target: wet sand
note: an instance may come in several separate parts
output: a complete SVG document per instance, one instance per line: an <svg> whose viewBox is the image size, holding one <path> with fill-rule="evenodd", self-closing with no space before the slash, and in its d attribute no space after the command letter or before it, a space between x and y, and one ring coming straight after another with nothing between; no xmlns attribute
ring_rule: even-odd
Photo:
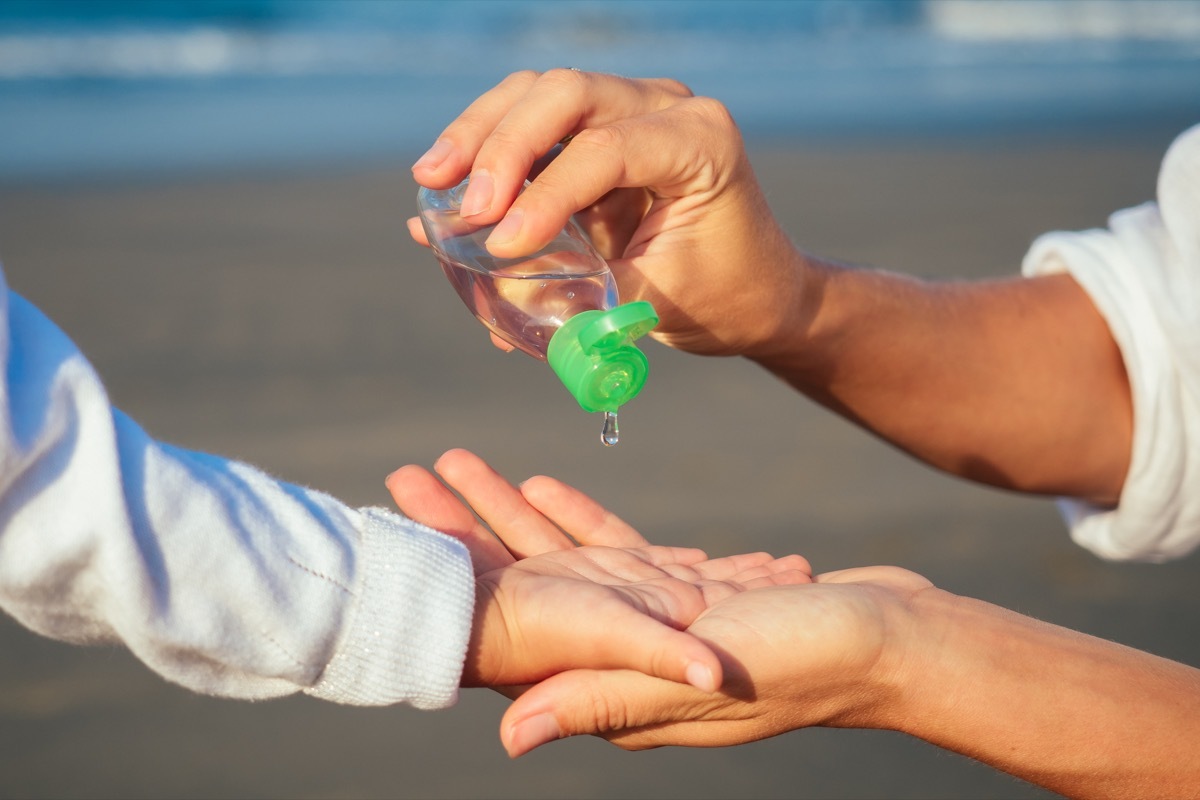
<svg viewBox="0 0 1200 800"><path fill-rule="evenodd" d="M819 570L887 562L918 570L943 587L1200 666L1200 606L1193 601L1197 558L1163 566L1106 564L1071 544L1051 502L975 487L932 472L809 403L750 363L690 357L649 344L652 375L644 394L622 414L622 443L611 450L599 445L599 418L579 411L538 362L494 351L426 253L408 241L403 225L415 194L404 161L387 168L317 174L0 188L0 251L10 283L58 321L93 359L117 404L165 441L247 459L288 480L324 489L356 504L388 504L384 475L405 462L429 464L449 446L471 447L513 480L548 472L586 489L658 542L700 545L717 554L761 549L804 552ZM256 704L202 698L167 684L119 649L72 647L38 638L0 617L0 797L405 798L1017 798L1047 795L1019 781L899 734L811 729L736 748L625 753L595 739L566 740L510 763L495 736L504 700L484 690L469 691L451 712L344 708L301 697ZM1158 161L1169 136L1071 146L1061 142L759 147L753 154L774 208L796 240L827 255L932 277L1013 274L1030 240L1045 229L1101 226L1110 211L1151 198Z"/></svg>

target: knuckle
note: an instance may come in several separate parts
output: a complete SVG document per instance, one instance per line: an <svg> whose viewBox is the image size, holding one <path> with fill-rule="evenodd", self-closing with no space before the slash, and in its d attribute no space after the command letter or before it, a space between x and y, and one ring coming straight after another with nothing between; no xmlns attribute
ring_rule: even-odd
<svg viewBox="0 0 1200 800"><path fill-rule="evenodd" d="M676 107L681 125L690 132L685 160L690 166L692 173L691 184L696 191L709 191L727 183L743 160L743 144L740 131L728 108L722 102L706 97L695 97L682 102Z"/></svg>
<svg viewBox="0 0 1200 800"><path fill-rule="evenodd" d="M694 94L688 86L679 80L671 78L657 78L646 81L659 91L678 99L685 99L694 97Z"/></svg>
<svg viewBox="0 0 1200 800"><path fill-rule="evenodd" d="M724 103L710 97L701 96L690 98L687 102L688 110L707 126L715 128L724 133L737 132L737 126L732 114Z"/></svg>
<svg viewBox="0 0 1200 800"><path fill-rule="evenodd" d="M618 152L625 136L619 127L612 125L606 125L600 127L584 129L577 134L572 141L572 147L576 147L576 152L585 148L606 151L614 151Z"/></svg>
<svg viewBox="0 0 1200 800"><path fill-rule="evenodd" d="M591 694L590 712L595 730L601 733L618 733L626 729L629 719L627 711L622 701L602 692L596 692Z"/></svg>
<svg viewBox="0 0 1200 800"><path fill-rule="evenodd" d="M804 572L811 572L812 568L810 562L804 557L799 555L793 554L780 559L781 565L787 569L798 570Z"/></svg>
<svg viewBox="0 0 1200 800"><path fill-rule="evenodd" d="M506 87L528 87L533 85L538 79L540 75L539 72L529 69L512 72L502 80L500 85Z"/></svg>
<svg viewBox="0 0 1200 800"><path fill-rule="evenodd" d="M541 73L540 80L545 83L555 83L576 86L587 80L587 74L581 71L568 68L552 68Z"/></svg>
<svg viewBox="0 0 1200 800"><path fill-rule="evenodd" d="M568 101L577 101L582 100L587 91L586 87L590 79L586 72L565 68L554 68L542 73L538 79L539 85L558 95L565 95Z"/></svg>
<svg viewBox="0 0 1200 800"><path fill-rule="evenodd" d="M539 155L531 145L528 137L521 132L501 125L491 133L477 160L486 163L501 158L509 159L522 164L532 163Z"/></svg>

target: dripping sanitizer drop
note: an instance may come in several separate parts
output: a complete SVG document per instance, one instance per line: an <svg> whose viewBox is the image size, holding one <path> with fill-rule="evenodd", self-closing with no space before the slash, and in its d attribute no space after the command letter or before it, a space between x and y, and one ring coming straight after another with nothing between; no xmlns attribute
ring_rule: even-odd
<svg viewBox="0 0 1200 800"><path fill-rule="evenodd" d="M619 435L617 413L613 412L605 411L601 437L602 443L606 446L615 446L619 440Z"/></svg>

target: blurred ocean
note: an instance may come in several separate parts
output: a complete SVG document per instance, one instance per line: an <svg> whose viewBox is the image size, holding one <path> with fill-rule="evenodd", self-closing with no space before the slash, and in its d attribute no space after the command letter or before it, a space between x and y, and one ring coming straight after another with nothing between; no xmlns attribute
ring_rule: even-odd
<svg viewBox="0 0 1200 800"><path fill-rule="evenodd" d="M723 99L752 140L908 136L1129 135L1149 129L1180 129L1200 118L1200 0L612 0L166 0L5 0L0 5L0 182L359 163L412 157L467 103L514 69L571 66L638 76L664 75L683 79L697 92Z"/></svg>

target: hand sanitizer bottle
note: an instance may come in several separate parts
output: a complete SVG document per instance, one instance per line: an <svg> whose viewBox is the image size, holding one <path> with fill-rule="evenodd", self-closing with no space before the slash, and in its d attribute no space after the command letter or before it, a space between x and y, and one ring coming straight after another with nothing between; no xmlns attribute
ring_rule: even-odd
<svg viewBox="0 0 1200 800"><path fill-rule="evenodd" d="M418 194L419 215L427 238L449 281L472 313L498 337L535 358L546 361L585 412L605 412L602 440L607 446L618 443L617 410L638 395L648 375L648 360L632 342L649 332L659 320L651 304L641 301L618 306L617 286L609 268L573 220L549 245L529 256L507 260L492 256L483 244L495 226L476 226L462 219L458 211L467 185L466 180L449 190L421 189Z"/></svg>

